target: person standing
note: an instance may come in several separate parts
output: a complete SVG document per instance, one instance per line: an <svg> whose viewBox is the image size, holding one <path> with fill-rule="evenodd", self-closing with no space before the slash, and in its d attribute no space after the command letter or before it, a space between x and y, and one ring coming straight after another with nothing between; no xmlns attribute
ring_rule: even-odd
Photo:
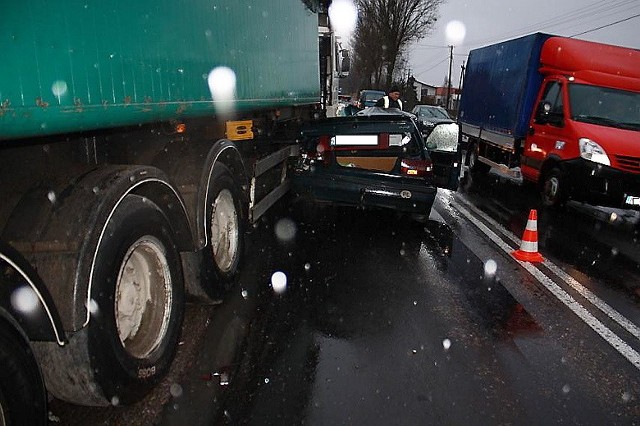
<svg viewBox="0 0 640 426"><path fill-rule="evenodd" d="M376 102L375 106L385 108L396 108L402 110L403 106L402 105L402 101L398 98L400 98L400 92L397 86L393 86L389 91L388 95L382 97Z"/></svg>

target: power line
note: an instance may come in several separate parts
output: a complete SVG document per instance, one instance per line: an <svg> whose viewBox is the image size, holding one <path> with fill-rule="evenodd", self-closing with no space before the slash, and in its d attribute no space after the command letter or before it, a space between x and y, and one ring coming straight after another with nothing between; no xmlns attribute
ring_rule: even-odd
<svg viewBox="0 0 640 426"><path fill-rule="evenodd" d="M605 3L601 1L595 1L578 10L559 13L551 18L542 20L515 30L506 32L501 35L489 38L464 42L468 46L478 46L526 34L546 28L552 28L558 26L564 27L580 25L576 20L582 20L593 21L593 19L598 19L598 15L605 14L609 16L614 13L627 12L630 8L620 9L631 4L633 8L638 5L637 0L622 0L609 3Z"/></svg>
<svg viewBox="0 0 640 426"><path fill-rule="evenodd" d="M635 18L640 17L640 14L637 14L630 17L623 19L595 28L579 33L569 36L570 37L574 37L582 35L599 30L605 28L630 20Z"/></svg>

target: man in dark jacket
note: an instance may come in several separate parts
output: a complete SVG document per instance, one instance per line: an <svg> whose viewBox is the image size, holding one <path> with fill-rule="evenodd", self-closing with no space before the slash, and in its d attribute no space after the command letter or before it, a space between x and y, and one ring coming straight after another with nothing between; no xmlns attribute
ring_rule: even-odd
<svg viewBox="0 0 640 426"><path fill-rule="evenodd" d="M400 98L400 92L397 86L392 87L387 95L381 98L376 102L375 106L385 108L397 108L402 110L402 101L398 98Z"/></svg>

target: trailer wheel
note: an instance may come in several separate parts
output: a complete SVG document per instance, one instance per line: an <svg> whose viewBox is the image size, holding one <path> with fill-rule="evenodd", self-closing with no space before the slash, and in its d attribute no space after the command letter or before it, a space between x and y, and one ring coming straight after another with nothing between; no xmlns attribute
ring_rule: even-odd
<svg viewBox="0 0 640 426"><path fill-rule="evenodd" d="M107 226L97 252L96 264L93 274L93 284L90 307L92 314L88 330L88 348L93 371L105 397L113 404L127 404L139 400L161 379L168 370L176 352L184 311L184 286L180 260L168 220L156 204L142 197L129 194L117 208Z"/></svg>
<svg viewBox="0 0 640 426"><path fill-rule="evenodd" d="M47 425L47 396L39 366L27 341L17 329L7 321L0 317L0 425Z"/></svg>
<svg viewBox="0 0 640 426"><path fill-rule="evenodd" d="M484 174L488 173L491 168L489 165L479 161L479 149L477 143L473 143L469 148L467 154L467 164L470 172L474 174Z"/></svg>
<svg viewBox="0 0 640 426"><path fill-rule="evenodd" d="M229 169L221 164L216 164L213 169L211 177L211 184L208 195L208 201L206 214L207 220L207 232L209 241L205 254L205 260L206 276L213 281L213 285L206 285L205 289L212 297L220 297L232 287L234 279L238 271L244 247L243 239L245 226L242 214L241 193Z"/></svg>
<svg viewBox="0 0 640 426"><path fill-rule="evenodd" d="M542 200L543 206L550 207L559 208L563 207L567 200L564 175L556 166L544 174L541 191Z"/></svg>

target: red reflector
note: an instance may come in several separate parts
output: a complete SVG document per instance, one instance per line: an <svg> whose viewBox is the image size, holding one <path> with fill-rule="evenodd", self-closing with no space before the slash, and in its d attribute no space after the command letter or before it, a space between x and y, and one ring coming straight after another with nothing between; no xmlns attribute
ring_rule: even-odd
<svg viewBox="0 0 640 426"><path fill-rule="evenodd" d="M401 162L401 172L403 175L420 177L427 176L431 175L433 171L432 164L431 160L421 160L403 159Z"/></svg>

